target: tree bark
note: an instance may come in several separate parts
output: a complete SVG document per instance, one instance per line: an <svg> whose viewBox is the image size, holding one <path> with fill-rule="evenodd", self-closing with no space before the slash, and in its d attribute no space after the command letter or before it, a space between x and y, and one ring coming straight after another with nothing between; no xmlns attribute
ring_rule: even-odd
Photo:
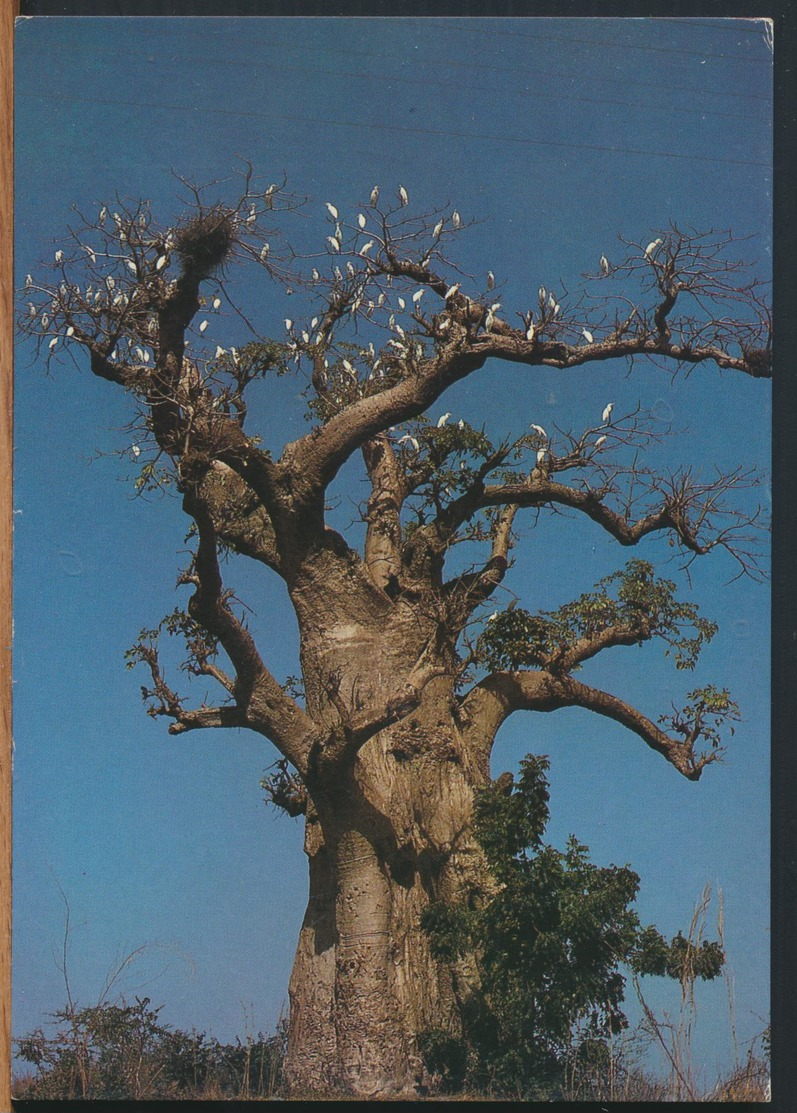
<svg viewBox="0 0 797 1113"><path fill-rule="evenodd" d="M424 686L416 711L383 730L337 764L306 776L311 801L306 819L305 848L310 864L310 893L290 984L291 1022L286 1072L291 1092L297 1096L336 1090L371 1098L413 1096L423 1089L425 1079L416 1036L431 1026L462 1032L462 1013L478 990L466 961L453 970L433 958L420 918L432 901L476 899L488 884L483 858L469 831L474 789L490 777L485 762L473 760L474 747L459 728L453 678L443 652L439 665L441 674ZM371 598L349 591L347 605L327 611L319 580L313 575L292 592L303 631L302 656L309 709L314 718L332 719L362 706L385 704L410 673L434 632L434 621L419 619L417 607L392 606L375 620L367 614ZM327 588L337 579L325 568ZM325 626L324 613L335 619Z"/></svg>

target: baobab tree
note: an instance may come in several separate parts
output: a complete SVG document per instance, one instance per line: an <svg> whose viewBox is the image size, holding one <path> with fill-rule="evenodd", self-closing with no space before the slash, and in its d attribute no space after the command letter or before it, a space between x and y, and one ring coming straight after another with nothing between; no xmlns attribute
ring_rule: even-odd
<svg viewBox="0 0 797 1113"><path fill-rule="evenodd" d="M646 358L688 370L704 362L760 379L771 377L770 322L761 286L732 255L732 235L667 227L650 243L621 240L616 259L597 259L578 298L540 287L531 304L509 311L492 270L477 281L452 261L469 223L449 207L415 215L406 187L373 193L350 213L319 203L319 250L309 253L291 248L289 222L304 203L281 184L260 188L247 170L235 201L218 200L219 187L192 187L181 218L159 224L148 202L110 204L77 218L53 259L26 279L19 324L50 363L66 350L85 360L94 375L127 391L135 406L137 487L172 484L190 521L192 555L180 577L189 601L139 637L128 658L148 671L144 697L149 714L169 720L169 733L244 727L271 740L281 757L264 784L272 801L304 819L310 895L292 973L288 1074L293 1086L379 1096L412 1092L420 1074L417 1034L434 1027L456 1033L478 1001L477 966L465 956L444 964L434 955L420 921L432 902L476 901L495 884L471 827L473 795L490 781L490 751L501 725L515 713L580 707L620 723L692 782L723 752L723 733L737 711L729 692L710 685L692 690L685 706L653 720L622 696L598 689L576 675L597 655L660 638L681 668L690 668L716 628L645 560L637 559L554 613L499 603L523 513L581 515L625 549L666 533L683 564L723 549L741 574L758 576L757 513L733 502L756 478L742 468L706 479L685 468L662 474L645 465L645 449L665 435L650 414L609 407L585 429L550 430L534 422L521 438L492 443L477 420L445 413L444 393L457 382L511 364L578 374L586 364ZM301 683L280 684L219 564L226 552L243 555L284 581L300 635ZM307 311L274 340L252 326L252 341L237 347L205 347L206 318L228 298L230 267L248 265L257 280L306 293ZM304 376L311 428L274 458L248 426L247 392L253 383L290 370ZM327 523L327 492L347 461L359 459L368 484L360 546ZM185 639L185 672L217 685L219 700L196 706L168 680L158 649L163 634Z"/></svg>

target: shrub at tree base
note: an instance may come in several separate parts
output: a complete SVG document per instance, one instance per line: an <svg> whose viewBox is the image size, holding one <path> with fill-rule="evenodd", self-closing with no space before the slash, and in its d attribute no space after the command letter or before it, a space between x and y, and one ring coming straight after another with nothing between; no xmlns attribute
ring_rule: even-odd
<svg viewBox="0 0 797 1113"><path fill-rule="evenodd" d="M628 867L599 868L588 861L588 848L571 836L563 853L542 842L548 819L547 758L529 756L523 761L517 786L508 779L477 792L473 824L497 885L491 894L473 890L464 902L432 904L422 917L437 959L453 963L470 953L478 956L480 995L471 1005L461 1034L432 1029L421 1035L421 1050L428 1070L450 1091L467 1086L525 1099L560 1098L566 1071L608 1075L608 1037L628 1026L622 1007L626 982L619 968L624 964L639 974L711 979L718 975L725 960L719 943L705 941L697 948L680 933L669 943L654 927L642 927L631 905L637 894L640 878Z"/></svg>

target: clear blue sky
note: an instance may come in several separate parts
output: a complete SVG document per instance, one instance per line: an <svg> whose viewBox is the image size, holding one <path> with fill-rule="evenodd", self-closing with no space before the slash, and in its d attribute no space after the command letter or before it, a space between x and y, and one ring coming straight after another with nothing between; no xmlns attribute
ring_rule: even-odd
<svg viewBox="0 0 797 1113"><path fill-rule="evenodd" d="M267 181L281 178L312 199L297 234L310 240L326 235L324 201L352 211L376 182L389 191L404 183L418 212L449 201L477 224L460 243L464 268L497 273L505 305L526 309L540 284L573 290L621 235L643 242L670 221L752 237L739 250L767 277L771 250L771 54L760 23L727 20L477 19L47 19L20 21L17 30L17 278L50 255L76 204L85 209L120 196L149 198L163 222L181 213L172 170L200 182L228 177L245 157ZM186 526L176 498L134 499L131 462L113 454L130 444L128 400L67 358L48 375L21 343L16 374L14 1033L21 1036L65 1000L57 959L63 936L62 887L73 914L69 964L73 995L91 1004L115 961L145 943L153 946L120 988L149 994L172 1025L201 1028L224 1039L273 1026L287 999L287 981L307 890L300 824L266 809L257 781L277 754L260 737L239 732L197 733L175 739L142 712L139 673L124 670L123 654L136 635L184 599L174 588ZM670 934L685 927L706 882L724 893L726 934L741 1044L763 1029L768 1011L769 899L769 594L720 556L701 561L681 590L721 626L694 674L677 673L654 646L594 661L583 678L628 698L654 719L698 683L728 686L744 712L725 761L692 785L621 727L581 711L514 718L501 732L492 769L499 774L531 750L551 755L552 841L559 846L573 831L601 864L629 862L642 877L639 915ZM445 399L445 408L494 434L525 431L530 421L583 428L613 399L618 409L649 406L683 432L668 442L661 464L769 468L769 386L707 365L678 380L658 368L611 363L564 373L489 365ZM561 517L527 526L509 586L532 609L557 606L587 589L629 557L591 526ZM279 583L235 560L225 576L252 608L270 666L281 678L298 672L295 623ZM252 418L273 450L304 431L301 383L291 378L257 399ZM724 985L700 989L699 1050L709 1076L729 1063L731 1042ZM246 272L230 278L263 333L282 336L284 316L301 319L301 306L277 289L249 287ZM362 489L354 467L339 479L336 525L348 523ZM221 311L205 335L210 346L245 343L243 324ZM672 550L652 540L631 554L663 561ZM674 1010L677 995L650 986L656 1007Z"/></svg>

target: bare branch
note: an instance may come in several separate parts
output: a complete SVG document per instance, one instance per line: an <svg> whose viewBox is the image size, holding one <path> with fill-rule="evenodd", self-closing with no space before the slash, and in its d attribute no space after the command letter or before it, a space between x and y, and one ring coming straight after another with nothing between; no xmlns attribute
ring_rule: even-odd
<svg viewBox="0 0 797 1113"><path fill-rule="evenodd" d="M462 716L480 738L485 732L492 741L501 723L514 712L523 710L548 712L567 707L581 707L612 719L635 733L652 749L659 753L689 780L698 780L706 765L718 760L721 752L696 753L694 747L696 736L680 740L672 738L636 709L618 697L581 683L570 676L556 676L546 670L493 673L478 684L463 698Z"/></svg>

